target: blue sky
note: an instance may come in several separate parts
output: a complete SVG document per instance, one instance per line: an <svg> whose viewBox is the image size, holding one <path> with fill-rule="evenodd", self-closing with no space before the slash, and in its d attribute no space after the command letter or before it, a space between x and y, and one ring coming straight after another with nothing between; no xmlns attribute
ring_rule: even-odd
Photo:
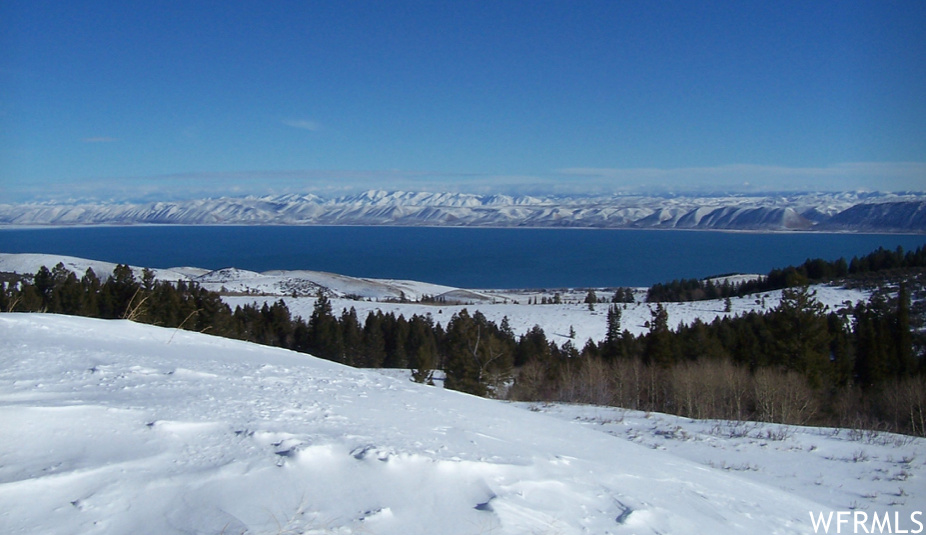
<svg viewBox="0 0 926 535"><path fill-rule="evenodd" d="M262 1L58 2L8 0L0 3L0 202L56 198L168 198L293 192L338 193L373 188L529 193L739 190L926 190L926 2L752 2L586 1L268 2Z"/></svg>

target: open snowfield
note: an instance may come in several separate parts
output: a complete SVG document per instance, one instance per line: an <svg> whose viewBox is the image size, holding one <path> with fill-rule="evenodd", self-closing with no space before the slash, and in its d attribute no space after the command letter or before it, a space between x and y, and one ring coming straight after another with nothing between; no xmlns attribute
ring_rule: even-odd
<svg viewBox="0 0 926 535"><path fill-rule="evenodd" d="M187 332L130 323L40 314L0 314L0 530L4 533L284 533L335 534L814 533L810 514L848 510L898 514L904 529L916 530L909 515L922 508L926 497L926 442L892 435L855 436L851 432L697 421L594 407L514 405L420 385L278 349Z"/></svg>
<svg viewBox="0 0 926 535"><path fill-rule="evenodd" d="M465 308L471 313L478 311L498 325L506 316L514 333L520 336L537 324L542 328L549 339L561 345L569 340L570 329L576 333L572 343L580 349L588 339L601 342L606 336L608 303L597 303L592 311L583 301L586 295L586 289L562 292L563 304L529 305L527 300L553 296L552 292L480 291L484 295L496 295L498 302L479 302L470 304L438 305L388 302L360 299L330 298L333 310L337 316L344 309L355 308L362 323L370 312L380 311L408 316L431 314L435 322L445 326L454 314ZM681 323L689 324L697 318L709 323L717 317L767 310L780 304L781 290L731 299L731 309L727 313L725 301L717 300L663 304L669 315L669 325L673 328ZM636 335L648 332L654 304L644 303L645 289L638 289L636 303L618 304L622 309L621 327ZM315 297L285 297L277 296L228 296L223 299L233 308L238 305L271 303L282 299L293 315L308 319L312 314ZM822 285L812 287L819 302L833 310L840 308L847 302L867 301L870 296L868 292ZM611 298L606 291L598 291L599 298Z"/></svg>
<svg viewBox="0 0 926 535"><path fill-rule="evenodd" d="M588 426L611 435L732 473L753 481L774 486L822 503L837 511L864 511L872 518L873 514L895 513L905 522L894 529L895 534L908 527L913 533L917 526L909 520L913 514L926 508L926 458L926 440L890 433L834 428L820 428L749 422L692 419L657 413L648 413L611 407L525 403L520 405L532 410ZM925 524L926 517L917 514L917 519ZM843 532L857 532L843 526Z"/></svg>
<svg viewBox="0 0 926 535"><path fill-rule="evenodd" d="M543 328L547 337L561 345L569 340L570 330L576 333L572 343L581 349L587 340L601 341L606 335L608 303L597 303L592 311L584 301L588 289L503 290L455 288L423 282L359 278L313 271L272 271L261 273L231 268L212 271L191 267L154 270L158 279L168 281L193 281L206 289L227 294L223 299L233 308L238 305L271 303L283 299L292 314L307 319L311 316L317 292L322 291L328 295L336 315L345 309L355 308L362 322L370 312L379 311L407 316L431 314L435 322L445 326L454 314L465 308L471 313L478 311L497 324L507 317L513 332L520 336L536 325ZM732 299L730 312L723 300L663 304L669 315L669 325L689 324L697 318L709 323L717 317L771 309L779 304L781 291ZM60 262L79 276L91 267L100 278L110 276L116 264L55 255L0 253L0 271L32 275L43 265L50 269ZM637 335L647 332L654 305L644 303L646 289L638 287L635 291L636 302L622 306L622 327ZM835 311L847 302L868 301L869 292L816 284L813 288L818 301ZM414 303L425 296L445 298L449 303L435 304ZM595 289L598 299L608 301L614 289ZM543 297L551 301L557 293L563 303L540 305ZM742 275L727 278L734 281L758 275ZM136 278L141 278L142 267L134 267Z"/></svg>

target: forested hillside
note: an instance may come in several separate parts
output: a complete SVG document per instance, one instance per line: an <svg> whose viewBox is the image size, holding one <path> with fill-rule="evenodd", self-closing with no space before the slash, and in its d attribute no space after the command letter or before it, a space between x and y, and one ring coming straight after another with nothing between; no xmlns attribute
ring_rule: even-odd
<svg viewBox="0 0 926 535"><path fill-rule="evenodd" d="M832 261L821 259L808 259L801 265L773 269L766 276L738 283L726 281L718 283L711 279L685 279L653 285L647 292L647 301L652 302L677 302L715 299L746 295L842 279L859 280L895 270L912 270L926 268L926 248L920 247L913 251L905 252L899 247L893 251L882 248L862 257L853 257L850 262L843 258Z"/></svg>
<svg viewBox="0 0 926 535"><path fill-rule="evenodd" d="M879 279L880 289L869 302L848 303L836 310L823 309L807 286L794 286L784 290L780 304L767 311L672 326L662 305L653 306L647 332L636 336L621 326L622 304L609 305L607 337L578 347L572 340L556 345L538 325L524 333L514 333L505 319L496 324L477 311L460 310L442 327L430 316L375 313L361 319L353 308L335 312L325 294L319 293L310 318L294 317L282 300L270 304L237 306L233 311L217 293L206 291L195 283L158 281L147 269L138 281L129 266L118 266L111 277L101 280L90 270L79 276L61 266L40 269L31 279L8 277L0 284L0 311L40 311L136 321L201 332L287 348L357 367L408 368L417 382L431 382L435 369L444 371L446 387L479 395L522 400L553 400L604 404L704 418L751 419L776 422L888 429L926 436L926 363L922 333L923 276L918 269L895 261L922 256L921 248L911 255L879 251L852 264L864 263L891 277Z"/></svg>

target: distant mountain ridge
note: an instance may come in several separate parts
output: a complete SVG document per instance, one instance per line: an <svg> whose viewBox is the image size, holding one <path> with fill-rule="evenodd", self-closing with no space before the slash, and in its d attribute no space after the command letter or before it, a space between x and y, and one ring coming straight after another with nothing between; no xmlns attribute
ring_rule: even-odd
<svg viewBox="0 0 926 535"><path fill-rule="evenodd" d="M897 230L897 231L926 229L926 200L917 202L895 202L875 204L859 204L837 214L823 223L822 227L827 229L850 230L854 229L865 230Z"/></svg>
<svg viewBox="0 0 926 535"><path fill-rule="evenodd" d="M794 194L691 196L642 196L620 195L582 196L523 196L371 190L362 193L327 199L313 194L252 197L229 197L181 201L138 203L97 202L0 204L0 225L33 226L162 224L193 225L355 225L630 228L772 231L807 230L878 232L926 232L926 193L810 193Z"/></svg>

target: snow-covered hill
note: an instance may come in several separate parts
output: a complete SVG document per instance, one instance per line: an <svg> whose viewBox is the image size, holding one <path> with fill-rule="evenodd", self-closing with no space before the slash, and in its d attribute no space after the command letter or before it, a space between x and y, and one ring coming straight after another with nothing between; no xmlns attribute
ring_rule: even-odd
<svg viewBox="0 0 926 535"><path fill-rule="evenodd" d="M900 439L867 444L828 430L767 427L769 438L737 440L709 428L712 424L630 415L626 434L619 413L564 407L550 413L552 407L522 407L415 384L273 348L128 322L33 314L0 314L0 523L5 534L177 533L444 534L814 533L810 515L853 507L871 512L898 511L909 529L909 511L923 504L926 448L922 440Z"/></svg>
<svg viewBox="0 0 926 535"><path fill-rule="evenodd" d="M320 291L336 297L347 296L362 299L389 300L417 300L424 296L452 295L460 290L452 287L422 282L359 278L323 272L302 270L294 271L275 270L261 273L230 267L217 270L210 270L192 267L177 267L166 269L150 269L158 280L171 282L180 281L194 282L209 290L221 292L278 296L314 296ZM98 277L105 278L110 277L117 264L60 255L0 253L0 271L25 275L34 275L43 265L50 270L59 263L79 277L91 268ZM474 292L467 292L471 300L492 302L493 297ZM141 279L144 267L131 266L136 279Z"/></svg>
<svg viewBox="0 0 926 535"><path fill-rule="evenodd" d="M359 194L326 199L313 195L289 195L143 203L79 202L0 205L0 225L182 224L203 225L244 224L547 227L642 228L665 228L782 231L824 229L867 231L926 231L923 216L926 194L809 193L780 195L674 196L653 197L621 195L593 196L548 196L544 197L391 191L374 190Z"/></svg>
<svg viewBox="0 0 926 535"><path fill-rule="evenodd" d="M872 204L861 204L852 207L835 215L822 223L822 227L838 230L854 229L859 230L905 230L926 228L926 201L919 202L895 202Z"/></svg>
<svg viewBox="0 0 926 535"><path fill-rule="evenodd" d="M49 269L53 268L59 263L79 277L83 275L90 269L100 278L109 278L118 264L63 255L56 255L25 253L0 253L0 272L15 273L23 275L33 275L43 266ZM159 281L170 281L189 280L205 274L210 271L197 268L183 268L161 269L152 268L152 271ZM137 279L141 279L143 268L133 267L133 272Z"/></svg>
<svg viewBox="0 0 926 535"><path fill-rule="evenodd" d="M520 336L538 324L550 338L561 344L570 341L569 332L575 333L572 343L580 347L589 339L603 341L606 332L608 303L601 303L591 309L584 303L588 289L540 290L482 290L464 289L413 281L356 278L330 273L307 271L271 271L260 273L232 268L211 271L192 267L153 270L159 280L196 282L206 289L223 293L225 302L233 308L238 305L272 303L282 298L294 316L310 318L319 290L329 296L335 313L354 307L361 319L376 311L410 317L431 315L437 324L445 325L453 315L465 308L470 312L478 311L497 324L506 318L515 333ZM724 300L664 304L671 325L689 324L697 318L709 323L716 317L770 309L778 305L781 291L732 299L729 311ZM50 269L60 262L80 276L90 267L99 277L109 277L116 264L56 255L0 253L0 271L31 275L44 266ZM622 305L622 327L637 335L647 332L653 305L644 302L645 289L636 289L636 302ZM829 309L836 310L847 302L867 301L870 293L818 284L813 289L819 302ZM607 289L598 289L597 296L606 302L612 296ZM758 275L741 275L727 278L732 281L754 278ZM538 305L545 299L552 302L557 293L561 303ZM136 277L142 277L142 267L133 267ZM424 297L433 298L430 303L417 302Z"/></svg>

